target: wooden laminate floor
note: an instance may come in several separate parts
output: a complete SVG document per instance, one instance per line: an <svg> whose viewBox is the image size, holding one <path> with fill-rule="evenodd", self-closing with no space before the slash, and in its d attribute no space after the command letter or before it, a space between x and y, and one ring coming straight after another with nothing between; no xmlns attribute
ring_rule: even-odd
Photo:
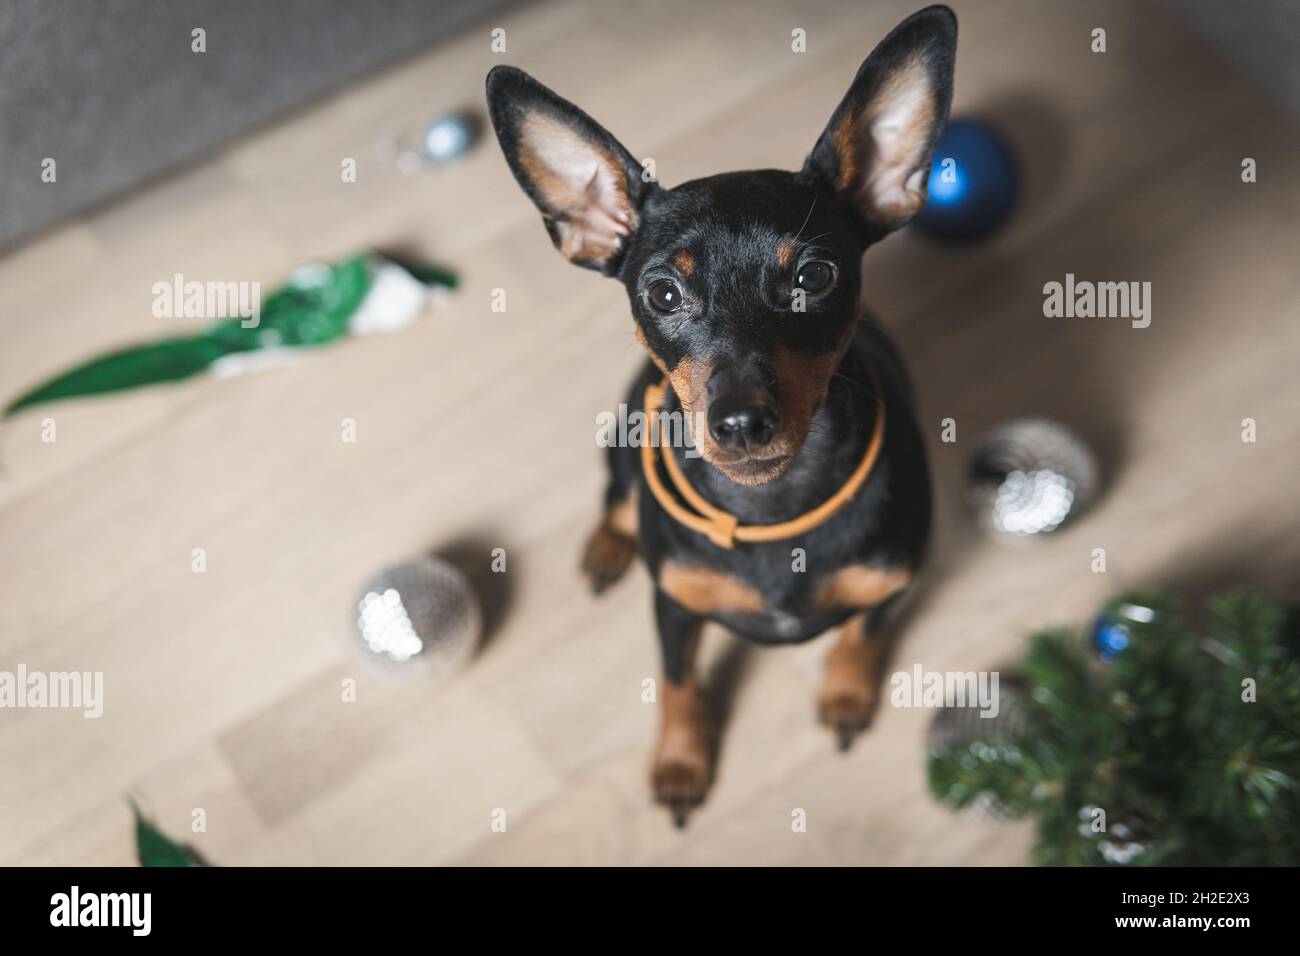
<svg viewBox="0 0 1300 956"><path fill-rule="evenodd" d="M645 771L656 716L639 691L658 668L646 576L639 569L599 601L588 596L574 568L603 484L595 415L615 405L640 358L621 287L563 263L490 142L456 167L409 177L373 157L377 140L414 133L435 112L481 102L483 74L498 61L524 66L603 122L668 185L727 168L798 165L871 47L915 2L639 2L636 15L600 0L560 0L523 6L229 147L206 162L43 235L0 260L3 393L111 346L191 327L151 315L151 286L172 276L279 281L297 264L375 246L405 246L462 270L463 290L409 330L327 348L288 369L31 410L4 428L0 508L0 668L103 671L106 709L98 721L68 711L0 710L0 863L132 864L128 791L167 829L221 864L767 863L1024 864L1031 829L947 814L925 795L923 742L932 712L888 708L846 757L814 723L812 703L826 643L759 653L710 634L714 684L726 691L725 739L714 794L684 833L649 805ZM868 301L899 339L917 382L939 500L929 584L894 662L897 669L966 670L1007 666L1031 628L1084 619L1112 591L1146 582L1255 584L1297 596L1300 442L1300 121L1231 69L1162 3L957 2L961 26L955 113L990 115L1010 131L1026 163L1023 201L1012 223L989 242L953 251L901 233L867 256ZM351 608L360 584L380 567L432 548L482 570L498 546L509 560L488 591L499 625L473 667L452 684L391 686L371 677L354 649ZM978 437L999 420L1044 415L1072 423L1104 457L1106 493L1085 519L1030 552L1009 550L979 535L961 505L962 471ZM1042 317L1042 285L1065 277L1152 282L1153 324ZM490 27L507 28L508 54L489 51ZM359 159L359 182L339 182L345 157ZM1089 51L1095 26L1108 29L1108 53ZM940 420L956 419L958 442L940 443ZM1257 159L1258 183L1240 181L1242 158ZM1107 549L1108 573L1090 571L1093 548ZM808 53L790 52L795 27L807 30ZM341 419L357 421L357 442L340 441ZM192 549L206 549L207 573L191 572ZM792 809L807 811L807 833L791 832ZM193 809L205 810L206 833L189 832ZM1258 442L1241 442L1246 417L1257 420ZM41 441L44 417L56 419L57 442ZM345 679L358 680L356 703L340 700ZM507 312L490 309L496 288L507 290Z"/></svg>

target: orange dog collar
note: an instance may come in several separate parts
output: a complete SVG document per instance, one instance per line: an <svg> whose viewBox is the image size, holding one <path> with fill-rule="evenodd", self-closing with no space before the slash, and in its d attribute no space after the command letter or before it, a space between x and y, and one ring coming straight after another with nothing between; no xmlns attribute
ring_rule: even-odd
<svg viewBox="0 0 1300 956"><path fill-rule="evenodd" d="M736 517L709 503L691 486L674 455L669 453L662 455L666 470L675 489L694 511L682 506L664 486L655 464L655 426L664 401L666 382L649 385L645 393L645 411L650 423L650 432L641 446L641 459L646 482L657 501L677 522L707 536L712 543L724 549L733 548L736 542L755 543L778 541L811 531L829 520L847 505L861 488L873 468L882 447L885 427L885 410L878 383L873 376L876 396L877 412L873 433L863 457L846 483L821 505L791 520L767 525L741 525Z"/></svg>

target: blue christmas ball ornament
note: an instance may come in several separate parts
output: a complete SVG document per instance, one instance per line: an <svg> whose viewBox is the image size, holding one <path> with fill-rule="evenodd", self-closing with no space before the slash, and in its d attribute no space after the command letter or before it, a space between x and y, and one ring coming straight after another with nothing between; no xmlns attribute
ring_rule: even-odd
<svg viewBox="0 0 1300 956"><path fill-rule="evenodd" d="M1134 639L1133 628L1149 624L1157 618L1158 613L1154 607L1129 601L1110 605L1095 617L1091 630L1091 639L1102 662L1109 663L1129 647Z"/></svg>
<svg viewBox="0 0 1300 956"><path fill-rule="evenodd" d="M1131 642L1131 633L1128 627L1116 621L1109 614L1101 614L1093 621L1092 640L1102 661L1108 663L1126 649Z"/></svg>
<svg viewBox="0 0 1300 956"><path fill-rule="evenodd" d="M988 124L975 120L957 119L949 123L936 145L928 187L928 200L914 220L914 225L925 234L944 240L965 241L986 237L1003 222L1013 207L1018 193L1018 167L1011 149L1003 137Z"/></svg>

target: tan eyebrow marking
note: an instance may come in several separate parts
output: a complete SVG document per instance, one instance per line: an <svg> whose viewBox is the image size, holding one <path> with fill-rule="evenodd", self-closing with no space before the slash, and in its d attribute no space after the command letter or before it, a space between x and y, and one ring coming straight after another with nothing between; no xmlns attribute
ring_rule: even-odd
<svg viewBox="0 0 1300 956"><path fill-rule="evenodd" d="M797 249L796 244L792 241L788 239L782 239L777 242L776 247L778 261L783 268L789 268L793 262Z"/></svg>
<svg viewBox="0 0 1300 956"><path fill-rule="evenodd" d="M683 275L688 277L693 273L695 266L695 260L693 255L687 250L681 250L674 256L672 261L677 268Z"/></svg>

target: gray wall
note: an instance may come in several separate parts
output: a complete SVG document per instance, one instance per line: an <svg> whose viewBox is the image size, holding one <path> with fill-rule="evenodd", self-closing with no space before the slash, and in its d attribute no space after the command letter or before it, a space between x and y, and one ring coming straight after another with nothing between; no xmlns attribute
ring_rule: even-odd
<svg viewBox="0 0 1300 956"><path fill-rule="evenodd" d="M505 4L506 0L5 0L0 5L0 247L178 163L198 157L234 135L401 56L428 45L475 18ZM41 162L47 156L57 160L57 187L41 183ZM206 29L207 53L191 52L191 29Z"/></svg>
<svg viewBox="0 0 1300 956"><path fill-rule="evenodd" d="M0 5L0 247L177 164L199 157L233 136L390 61L432 43L510 0L1 0ZM1169 0L1192 23L1277 96L1300 113L1300 0ZM40 182L41 161L52 156L58 163L57 188ZM207 30L207 53L191 53L191 30L198 25Z"/></svg>
<svg viewBox="0 0 1300 956"><path fill-rule="evenodd" d="M1229 59L1295 112L1300 115L1300 0L1170 0L1171 5L1183 15L1196 29L1219 47Z"/></svg>

